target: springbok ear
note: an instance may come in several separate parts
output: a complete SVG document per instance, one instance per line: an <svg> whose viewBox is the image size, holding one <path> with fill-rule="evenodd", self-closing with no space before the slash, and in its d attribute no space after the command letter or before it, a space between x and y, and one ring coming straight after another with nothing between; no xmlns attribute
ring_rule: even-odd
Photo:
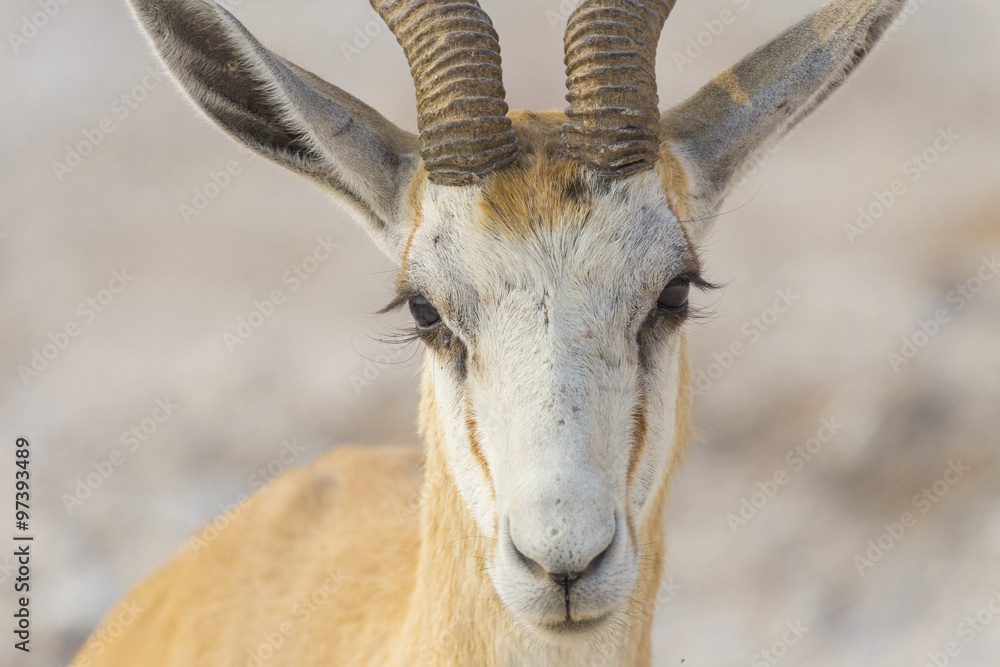
<svg viewBox="0 0 1000 667"><path fill-rule="evenodd" d="M229 134L259 154L306 177L334 195L361 222L382 250L398 263L405 240L404 197L408 185L420 163L416 137L400 129L356 98L265 49L231 14L211 0L130 0L136 15L165 64L197 106Z"/></svg>
<svg viewBox="0 0 1000 667"><path fill-rule="evenodd" d="M665 144L678 156L689 176L688 206L695 219L705 219L715 214L734 183L761 152L783 136L827 98L860 63L905 6L906 0L832 0L797 25L720 74L691 98L662 114L661 135ZM695 235L703 234L710 223L696 223Z"/></svg>

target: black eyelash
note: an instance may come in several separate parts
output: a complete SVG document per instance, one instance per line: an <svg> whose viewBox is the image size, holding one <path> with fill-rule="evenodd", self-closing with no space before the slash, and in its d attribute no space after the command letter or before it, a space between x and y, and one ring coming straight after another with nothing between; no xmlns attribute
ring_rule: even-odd
<svg viewBox="0 0 1000 667"><path fill-rule="evenodd" d="M354 351L366 360L379 365L405 365L410 363L419 356L421 350L419 346L412 348L409 354L404 350L417 340L414 331L410 331L408 327L387 326L383 324L378 326L369 325L370 332L367 338L380 344L389 357L387 361L384 355L372 358L355 347ZM399 351L390 351L390 347Z"/></svg>
<svg viewBox="0 0 1000 667"><path fill-rule="evenodd" d="M376 311L376 314L382 315L397 311L407 305L410 299L420 295L414 292L407 291L403 291L396 294L390 302L380 310Z"/></svg>
<svg viewBox="0 0 1000 667"><path fill-rule="evenodd" d="M684 280L696 287L701 291L706 292L721 289L724 285L713 283L705 279L696 271L690 271L674 277L674 280Z"/></svg>
<svg viewBox="0 0 1000 667"><path fill-rule="evenodd" d="M390 338L384 342L395 342L404 344L419 340L430 343L441 329L446 327L442 326L435 326L422 329L416 326L406 326L395 329L389 334ZM420 296L419 293L407 290L399 293L384 307L376 313L382 315L398 311L408 304L411 299Z"/></svg>
<svg viewBox="0 0 1000 667"><path fill-rule="evenodd" d="M384 344L404 346L417 341L421 339L420 332L414 327L403 326L405 327L392 327L377 339L379 342Z"/></svg>
<svg viewBox="0 0 1000 667"><path fill-rule="evenodd" d="M380 331L376 331L373 339L383 345L405 347L411 344L425 339L420 331L414 326L406 325L404 326L388 326ZM376 315L384 315L398 311L405 307L411 298L420 295L410 290L405 289L396 293L388 304L375 312ZM414 348L414 353L401 363L407 363L419 353L419 348Z"/></svg>
<svg viewBox="0 0 1000 667"><path fill-rule="evenodd" d="M385 336L378 339L382 343L389 344L406 345L413 342L420 341L430 344L438 335L440 328L420 329L415 326L405 326L389 331ZM694 286L704 293L720 289L725 285L713 283L702 277L700 273L695 270L676 275L673 280L683 280ZM408 304L409 300L421 294L411 290L404 290L397 293L387 305L377 311L378 316L398 311ZM681 317L683 321L708 319L714 314L714 310L710 308L697 308L689 305Z"/></svg>
<svg viewBox="0 0 1000 667"><path fill-rule="evenodd" d="M689 283L705 293L722 289L726 285L712 282L705 279L697 272L688 272L677 277L690 281ZM702 320L707 320L716 315L715 304L705 307L694 307L689 304L688 308L684 316L685 321Z"/></svg>
<svg viewBox="0 0 1000 667"><path fill-rule="evenodd" d="M715 313L714 306L703 308L694 306L689 303L683 311L673 313L656 308L649 315L644 328L652 327L656 325L665 326L672 330L689 321L710 319ZM713 283L705 279L695 269L674 276L670 282L684 281L704 292L721 289L722 285Z"/></svg>

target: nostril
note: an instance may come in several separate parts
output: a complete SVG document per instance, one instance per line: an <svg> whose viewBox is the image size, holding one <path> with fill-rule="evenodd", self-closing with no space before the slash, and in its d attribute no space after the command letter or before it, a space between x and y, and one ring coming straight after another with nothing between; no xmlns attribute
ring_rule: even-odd
<svg viewBox="0 0 1000 667"><path fill-rule="evenodd" d="M612 549L617 531L616 529L612 534L602 550L581 568L570 571L560 569L548 568L540 562L525 554L511 535L509 545L517 559L533 576L541 579L548 578L567 592L579 579L588 575L597 570Z"/></svg>
<svg viewBox="0 0 1000 667"><path fill-rule="evenodd" d="M579 579L597 570L611 549L611 542L603 550L588 563L584 569L573 572L566 572L548 573L548 576L559 586L567 590Z"/></svg>
<svg viewBox="0 0 1000 667"><path fill-rule="evenodd" d="M618 512L612 512L603 520L590 515L591 508L581 503L580 507L587 510L564 516L551 511L552 504L547 506L548 511L528 514L520 512L504 518L501 541L502 549L511 564L518 563L517 567L544 581L551 580L567 590L580 578L588 576L602 566L605 560L611 560L616 552L617 536L621 533Z"/></svg>
<svg viewBox="0 0 1000 667"><path fill-rule="evenodd" d="M545 569L536 561L525 555L518 547L512 538L510 542L512 548L518 559L531 573L537 577L543 577L546 573Z"/></svg>

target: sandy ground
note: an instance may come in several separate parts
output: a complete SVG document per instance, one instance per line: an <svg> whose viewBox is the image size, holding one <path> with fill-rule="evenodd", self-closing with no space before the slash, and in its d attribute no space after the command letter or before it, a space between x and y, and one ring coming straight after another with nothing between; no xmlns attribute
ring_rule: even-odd
<svg viewBox="0 0 1000 667"><path fill-rule="evenodd" d="M1000 87L1000 6L987 2L926 0L844 89L780 147L731 199L704 254L709 277L728 286L702 301L716 313L689 331L701 388L695 404L699 435L675 484L667 516L670 554L655 630L655 665L772 665L761 650L786 665L920 667L955 641L951 665L992 666L1000 659L1000 619L987 606L1000 592L1000 283L988 265L1000 252ZM132 584L177 549L192 530L277 469L286 441L301 449L296 466L344 442L412 441L418 348L385 348L377 339L394 321L372 315L390 296L392 267L349 219L311 185L248 155L194 113L170 83L148 73L156 63L121 1L66 2L36 35L10 43L39 8L35 0L13 0L0 6L0 126L3 148L0 172L0 413L2 525L12 526L12 442L23 433L33 440L34 636L31 658L14 652L5 629L0 663L51 667L64 664L106 608ZM233 0L236 13L267 45L364 98L402 126L414 127L413 93L403 57L385 29L345 50L372 19L364 2ZM660 44L659 79L663 107L682 100L718 71L810 10L817 2L710 0L679 3ZM561 29L565 21L558 0L486 2L502 37L510 105L540 109L562 107ZM230 351L223 338L320 240L340 246L245 343ZM122 435L152 417L158 401L176 406L82 502L67 508L64 498L123 446ZM18 369L69 325L76 333L36 377L21 378ZM180 209L229 167L231 176L199 214L186 221ZM12 612L11 556L0 556L3 616ZM66 171L67 147L101 134L92 151ZM102 298L118 271L128 284L97 310L85 300ZM894 369L889 356L915 337L923 346ZM861 208L878 212L862 235L848 236ZM701 51L687 49L725 9L733 21L703 35ZM876 205L897 179L903 191L881 213ZM781 315L768 312L781 292L794 303ZM937 315L944 322L926 339L920 333ZM724 357L733 342L744 343L741 357ZM914 518L904 530L894 527L908 511ZM926 170L911 161L926 152Z"/></svg>

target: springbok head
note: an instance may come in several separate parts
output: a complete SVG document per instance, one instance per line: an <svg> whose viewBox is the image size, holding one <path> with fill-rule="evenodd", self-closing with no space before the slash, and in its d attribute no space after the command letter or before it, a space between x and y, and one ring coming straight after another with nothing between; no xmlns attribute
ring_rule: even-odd
<svg viewBox="0 0 1000 667"><path fill-rule="evenodd" d="M643 550L637 531L654 507L683 441L680 424L686 407L683 330L690 286L706 285L699 273L698 244L741 169L824 100L859 63L901 10L905 0L835 0L723 73L685 103L660 114L654 69L657 40L673 3L666 0L584 0L572 14L564 36L569 108L565 113L507 113L498 38L487 15L474 0L371 0L406 52L416 88L419 137L402 130L349 94L267 50L218 3L201 0L131 0L142 24L170 69L196 104L226 131L253 150L321 185L357 217L381 249L400 267L397 305L409 304L417 336L427 345L426 371L449 471L479 532L491 542L488 571L501 601L523 628L551 639L600 632L624 612L637 579Z"/></svg>

